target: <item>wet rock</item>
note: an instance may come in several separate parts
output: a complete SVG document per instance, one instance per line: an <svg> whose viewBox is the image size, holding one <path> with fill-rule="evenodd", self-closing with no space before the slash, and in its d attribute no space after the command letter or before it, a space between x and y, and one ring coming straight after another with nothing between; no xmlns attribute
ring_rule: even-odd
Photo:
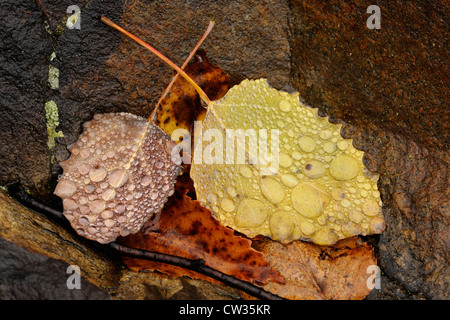
<svg viewBox="0 0 450 320"><path fill-rule="evenodd" d="M377 2L381 12L381 29L367 29L366 22L370 15L366 11L371 2L351 1L302 1L292 0L291 38L293 81L300 94L309 104L320 108L330 115L356 125L376 124L380 128L399 133L425 146L448 149L450 144L449 127L450 114L448 106L448 87L447 38L448 23L447 14L450 8L447 1L424 1L406 2L398 0Z"/></svg>
<svg viewBox="0 0 450 320"><path fill-rule="evenodd" d="M81 277L80 282L80 289L69 289L67 286L67 279L71 274L66 272L69 265L67 263L32 253L5 240L0 238L0 272L0 300L25 300L54 299L61 300L68 299L72 300L87 299L109 299L109 295Z"/></svg>
<svg viewBox="0 0 450 320"><path fill-rule="evenodd" d="M26 1L2 1L0 15L0 122L1 126L0 135L0 185L8 185L18 183L38 196L51 193L50 174L50 156L47 151L47 133L44 109L45 99L44 95L48 73L48 62L52 49L52 37L44 30L42 14L34 2Z"/></svg>
<svg viewBox="0 0 450 320"><path fill-rule="evenodd" d="M403 290L403 296L411 298L448 299L447 282L449 253L450 240L449 235L449 213L448 200L450 195L448 183L449 176L450 158L447 152L427 149L399 135L387 132L382 132L371 126L362 129L347 124L344 128L345 135L355 137L354 141L365 153L364 160L367 166L380 174L379 187L383 204L383 213L386 220L386 229L380 236L378 244L379 263L388 281L393 281L397 290ZM392 293L389 288L393 286L392 282L382 290L384 294Z"/></svg>
<svg viewBox="0 0 450 320"><path fill-rule="evenodd" d="M351 124L342 128L345 138L354 138L354 146L365 151L364 162L369 169L381 175L378 185L383 203L383 213L386 220L386 229L380 236L378 246L379 261L386 282L377 298L393 297L401 299L412 298L448 299L448 284L449 234L448 180L449 176L449 115L447 90L448 84L448 65L445 59L448 3L443 1L426 2L381 1L377 3L381 11L381 29L370 30L366 26L368 2L347 1L343 2L297 1L293 0L292 5L291 36L293 83L307 103L320 108L328 115Z"/></svg>

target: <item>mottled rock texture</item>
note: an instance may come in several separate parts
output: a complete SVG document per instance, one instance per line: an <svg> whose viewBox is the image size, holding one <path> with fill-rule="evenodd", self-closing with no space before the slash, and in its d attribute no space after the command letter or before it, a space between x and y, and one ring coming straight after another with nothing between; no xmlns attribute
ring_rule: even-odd
<svg viewBox="0 0 450 320"><path fill-rule="evenodd" d="M0 136L0 185L19 183L25 188L32 190L33 194L47 195L51 192L50 159L46 144L47 138L47 133L44 110L46 81L48 72L48 60L52 50L53 39L44 29L42 15L33 2L27 1L4 1L0 6L0 121L1 125Z"/></svg>
<svg viewBox="0 0 450 320"><path fill-rule="evenodd" d="M73 274L67 272L68 264L64 262L42 256L38 254L34 254L7 241L0 238L0 258L2 262L0 265L0 300L30 300L51 299L62 300L66 299L70 300L93 299L97 300L102 299L109 299L109 295L96 287L82 277L80 280L80 289L69 289L67 286L67 278Z"/></svg>
<svg viewBox="0 0 450 320"><path fill-rule="evenodd" d="M377 3L381 13L381 29L367 29L366 22L370 15L365 11L374 1L297 1L292 1L291 36L293 83L307 102L346 122L363 126L371 123L382 129L398 133L428 148L439 148L448 150L450 141L448 98L449 83L448 78L449 69L448 60L448 18L449 4L445 1L381 1Z"/></svg>

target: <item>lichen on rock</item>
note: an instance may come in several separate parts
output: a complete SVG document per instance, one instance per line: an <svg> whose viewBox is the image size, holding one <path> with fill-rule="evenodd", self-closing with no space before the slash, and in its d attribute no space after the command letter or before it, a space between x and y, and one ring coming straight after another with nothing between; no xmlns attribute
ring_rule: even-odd
<svg viewBox="0 0 450 320"><path fill-rule="evenodd" d="M329 245L349 236L381 233L384 228L384 219L380 209L382 205L377 185L378 176L368 171L362 162L363 152L352 147L352 140L342 138L340 134L341 124L331 124L327 118L318 116L317 110L301 104L298 93L290 94L271 88L265 79L251 81L246 79L239 85L232 88L224 98L210 105L201 129L203 136L211 129L220 129L225 142L230 135L227 130L231 129L257 133L266 130L279 130L279 151L277 159L261 155L261 140L253 139L249 136L244 139L236 139L237 147L245 150L245 163L226 162L229 156L225 149L222 155L216 150L215 159L224 158L221 163L199 163L199 154L211 149L209 145L194 149L194 161L191 168L191 176L194 182L198 199L224 224L248 236L264 235L285 243L298 239L308 240L323 245ZM278 163L274 171L265 170L272 160ZM274 144L267 135L268 145Z"/></svg>
<svg viewBox="0 0 450 320"><path fill-rule="evenodd" d="M62 131L56 131L56 128L59 124L59 118L58 109L56 103L52 100L45 102L45 112L47 124L46 123L48 139L47 142L48 149L52 149L55 145L55 138L62 137L64 136Z"/></svg>

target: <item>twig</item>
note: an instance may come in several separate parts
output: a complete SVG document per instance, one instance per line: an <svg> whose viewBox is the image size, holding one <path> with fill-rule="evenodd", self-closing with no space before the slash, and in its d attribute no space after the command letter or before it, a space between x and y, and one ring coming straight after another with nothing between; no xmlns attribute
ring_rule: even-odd
<svg viewBox="0 0 450 320"><path fill-rule="evenodd" d="M122 255L140 259L165 263L194 271L220 281L229 286L240 290L258 298L266 300L283 300L283 298L266 291L260 287L221 272L206 265L203 259L189 259L177 256L133 248L122 245L116 242L113 242L108 245L115 251ZM24 192L18 192L11 195L23 204L25 204L31 209L36 210L50 218L62 221L64 218L63 214L59 211L49 207L37 201Z"/></svg>
<svg viewBox="0 0 450 320"><path fill-rule="evenodd" d="M177 266L197 272L222 282L230 286L245 292L260 299L271 300L284 300L280 297L268 292L261 288L250 283L233 277L205 265L205 262L201 259L194 260L166 254L144 250L127 247L112 241L109 245L123 255L135 258L160 262Z"/></svg>
<svg viewBox="0 0 450 320"><path fill-rule="evenodd" d="M50 17L45 9L45 8L41 0L36 0L36 4L37 3L41 10L45 15L47 20L50 21Z"/></svg>
<svg viewBox="0 0 450 320"><path fill-rule="evenodd" d="M49 207L41 203L33 198L27 193L24 190L20 189L15 191L10 191L9 194L15 199L22 204L33 210L43 214L49 218L56 220L65 220L63 214L59 211Z"/></svg>

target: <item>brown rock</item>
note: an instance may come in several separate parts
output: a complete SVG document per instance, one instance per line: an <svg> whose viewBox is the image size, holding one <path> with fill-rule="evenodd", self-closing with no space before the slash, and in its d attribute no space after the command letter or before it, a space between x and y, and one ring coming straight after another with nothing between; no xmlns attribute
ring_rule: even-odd
<svg viewBox="0 0 450 320"><path fill-rule="evenodd" d="M323 110L334 117L359 126L366 126L370 122L383 129L393 131L413 139L424 146L448 149L450 144L449 127L448 73L447 48L449 3L445 1L377 1L381 14L381 29L367 29L366 22L370 15L366 13L367 7L373 3L369 1L294 1L292 3L291 36L293 83L305 100L310 104Z"/></svg>

